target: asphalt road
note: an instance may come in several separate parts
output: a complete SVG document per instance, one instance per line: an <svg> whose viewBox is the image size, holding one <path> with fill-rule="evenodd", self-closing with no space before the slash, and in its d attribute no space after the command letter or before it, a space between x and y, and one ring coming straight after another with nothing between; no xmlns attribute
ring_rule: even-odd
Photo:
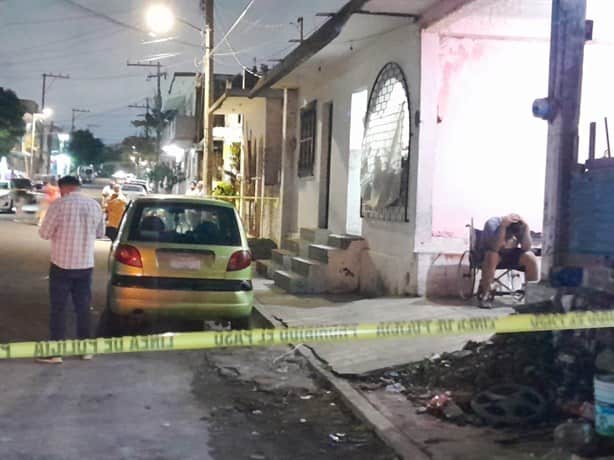
<svg viewBox="0 0 614 460"><path fill-rule="evenodd" d="M119 458L167 458L208 459L208 424L201 419L206 407L192 394L191 389L198 352L178 352L165 354L157 353L134 355L99 356L90 362L67 358L62 365L44 365L27 360L0 362L2 377L0 381L0 459L42 458L47 459ZM36 226L13 222L14 216L0 215L1 260L0 279L2 306L0 314L0 342L47 339L48 310L47 293L48 243L38 238ZM93 318L95 322L104 303L106 260L109 244L104 240L96 243L96 266L94 283Z"/></svg>
<svg viewBox="0 0 614 460"><path fill-rule="evenodd" d="M67 357L61 365L40 364L30 360L0 361L0 460L42 459L49 460L114 459L209 459L224 460L247 459L307 459L350 458L356 460L388 460L396 457L370 430L348 413L336 396L312 376L309 367L281 347L274 349L248 349L130 354L97 356L90 362ZM38 237L36 226L15 221L15 215L0 215L0 342L48 339L47 279L49 244ZM105 303L106 264L109 242L96 242L96 262L93 291L93 321L97 321ZM175 326L163 324L161 330L176 330Z"/></svg>

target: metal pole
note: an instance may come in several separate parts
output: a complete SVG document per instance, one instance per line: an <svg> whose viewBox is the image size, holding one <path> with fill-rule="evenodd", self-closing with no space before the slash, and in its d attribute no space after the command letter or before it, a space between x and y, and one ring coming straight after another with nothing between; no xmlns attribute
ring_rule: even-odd
<svg viewBox="0 0 614 460"><path fill-rule="evenodd" d="M213 126L210 108L213 102L213 75L214 71L212 51L214 27L214 0L205 0L205 54L203 62L204 91L203 116L203 178L205 189L205 193L209 196L212 192L212 185L214 170L213 146L212 131Z"/></svg>

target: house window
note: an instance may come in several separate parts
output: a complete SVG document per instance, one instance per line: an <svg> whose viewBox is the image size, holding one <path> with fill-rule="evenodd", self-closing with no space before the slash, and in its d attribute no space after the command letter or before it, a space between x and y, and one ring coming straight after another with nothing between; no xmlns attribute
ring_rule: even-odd
<svg viewBox="0 0 614 460"><path fill-rule="evenodd" d="M225 115L221 114L215 114L213 117L213 127L225 127Z"/></svg>
<svg viewBox="0 0 614 460"><path fill-rule="evenodd" d="M314 172L315 150L316 122L316 103L314 101L300 111L300 136L299 153L298 176L303 177L313 176Z"/></svg>
<svg viewBox="0 0 614 460"><path fill-rule="evenodd" d="M387 63L380 72L375 82L369 98L363 137L360 179L361 189L361 216L368 219L399 222L408 221L408 209L409 151L411 135L411 130L408 89L403 70L397 63Z"/></svg>

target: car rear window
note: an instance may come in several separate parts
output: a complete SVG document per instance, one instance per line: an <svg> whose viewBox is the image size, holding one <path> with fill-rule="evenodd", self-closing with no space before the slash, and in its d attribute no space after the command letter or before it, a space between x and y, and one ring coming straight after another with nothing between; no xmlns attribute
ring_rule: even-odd
<svg viewBox="0 0 614 460"><path fill-rule="evenodd" d="M28 189L32 187L31 181L28 179L13 179L12 182L14 188L21 189Z"/></svg>
<svg viewBox="0 0 614 460"><path fill-rule="evenodd" d="M144 187L137 185L124 185L122 188L123 191L128 191L143 192L145 191Z"/></svg>
<svg viewBox="0 0 614 460"><path fill-rule="evenodd" d="M9 188L9 184L6 182L0 182L0 189L4 190L8 190Z"/></svg>
<svg viewBox="0 0 614 460"><path fill-rule="evenodd" d="M225 207L203 204L158 202L160 203L141 203L137 204L130 227L129 240L137 242L159 242L175 244L202 245L241 246L241 240L238 223L234 209Z"/></svg>

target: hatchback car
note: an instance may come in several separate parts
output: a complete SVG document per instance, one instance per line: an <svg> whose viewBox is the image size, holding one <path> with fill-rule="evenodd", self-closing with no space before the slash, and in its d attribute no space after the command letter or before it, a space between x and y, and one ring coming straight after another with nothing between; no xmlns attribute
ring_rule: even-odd
<svg viewBox="0 0 614 460"><path fill-rule="evenodd" d="M173 317L203 320L230 320L233 328L248 328L253 305L252 274L252 260L246 236L236 210L228 203L194 197L149 195L135 199L130 205L122 220L117 238L112 245L109 258L109 272L107 315L120 329L133 316Z"/></svg>

